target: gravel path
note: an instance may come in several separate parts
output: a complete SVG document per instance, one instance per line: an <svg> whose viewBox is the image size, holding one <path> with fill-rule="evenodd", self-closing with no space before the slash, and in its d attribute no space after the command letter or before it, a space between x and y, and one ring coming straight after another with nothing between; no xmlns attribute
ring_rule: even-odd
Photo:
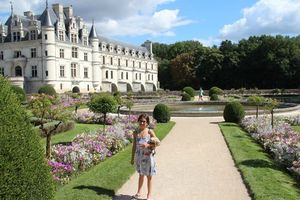
<svg viewBox="0 0 300 200"><path fill-rule="evenodd" d="M166 138L162 142L161 146L157 150L156 158L157 164L157 175L153 177L154 184L153 195L153 200L221 200L246 200L250 199L245 186L242 181L240 174L235 166L230 153L228 149L218 126L216 123L224 120L220 117L190 117L184 118L171 118L176 122L175 126ZM115 200L129 200L130 196L136 193L137 187L138 175L136 172L122 187L117 193ZM146 178L143 189L143 197L146 198Z"/></svg>

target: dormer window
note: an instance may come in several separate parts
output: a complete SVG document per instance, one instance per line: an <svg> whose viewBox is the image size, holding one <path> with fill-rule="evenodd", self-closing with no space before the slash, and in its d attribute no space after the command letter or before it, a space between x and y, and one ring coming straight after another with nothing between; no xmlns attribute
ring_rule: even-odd
<svg viewBox="0 0 300 200"><path fill-rule="evenodd" d="M18 24L17 20L15 20L15 26L19 25Z"/></svg>
<svg viewBox="0 0 300 200"><path fill-rule="evenodd" d="M13 42L20 41L20 32L13 32Z"/></svg>
<svg viewBox="0 0 300 200"><path fill-rule="evenodd" d="M59 31L59 39L60 41L64 41L64 31Z"/></svg>
<svg viewBox="0 0 300 200"><path fill-rule="evenodd" d="M71 34L71 42L73 43L77 43L77 35L75 34Z"/></svg>
<svg viewBox="0 0 300 200"><path fill-rule="evenodd" d="M30 32L31 38L31 40L36 40L37 39L36 30L31 30Z"/></svg>

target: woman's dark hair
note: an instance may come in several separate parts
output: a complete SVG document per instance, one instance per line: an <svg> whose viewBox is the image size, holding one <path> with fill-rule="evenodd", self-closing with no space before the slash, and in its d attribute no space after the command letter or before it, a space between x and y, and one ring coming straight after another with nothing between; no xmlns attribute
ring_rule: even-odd
<svg viewBox="0 0 300 200"><path fill-rule="evenodd" d="M148 125L150 124L150 119L148 115L146 114L141 114L140 116L139 114L138 121L139 123L141 119L145 119L146 120Z"/></svg>

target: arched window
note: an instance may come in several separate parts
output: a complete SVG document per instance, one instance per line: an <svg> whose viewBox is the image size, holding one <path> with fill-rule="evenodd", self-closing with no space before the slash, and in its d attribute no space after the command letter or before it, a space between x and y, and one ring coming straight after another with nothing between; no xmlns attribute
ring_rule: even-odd
<svg viewBox="0 0 300 200"><path fill-rule="evenodd" d="M18 65L15 69L15 76L22 76L22 68L19 66Z"/></svg>
<svg viewBox="0 0 300 200"><path fill-rule="evenodd" d="M108 79L109 73L110 72L106 71L106 79Z"/></svg>

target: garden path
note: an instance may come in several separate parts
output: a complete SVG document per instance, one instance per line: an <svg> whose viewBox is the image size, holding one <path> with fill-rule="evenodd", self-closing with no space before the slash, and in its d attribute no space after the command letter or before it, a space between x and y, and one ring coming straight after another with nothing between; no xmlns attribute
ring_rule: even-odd
<svg viewBox="0 0 300 200"><path fill-rule="evenodd" d="M176 199L185 200L214 200L218 199L227 200L246 200L250 199L246 188L230 154L217 123L223 121L222 117L184 117L171 119L177 123L166 138L162 141L162 145L158 147L156 156L157 166L157 174L153 179L153 200L172 200ZM136 172L122 187L117 193L115 200L129 200L130 196L136 193L137 187L138 174ZM143 197L146 198L146 181L145 179L143 190Z"/></svg>

